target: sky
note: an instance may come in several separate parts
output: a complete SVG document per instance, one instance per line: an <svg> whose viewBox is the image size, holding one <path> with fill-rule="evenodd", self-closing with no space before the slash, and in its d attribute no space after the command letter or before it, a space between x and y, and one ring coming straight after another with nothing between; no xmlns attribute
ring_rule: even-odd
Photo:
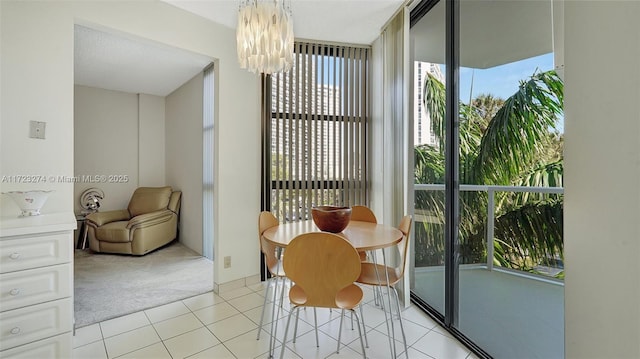
<svg viewBox="0 0 640 359"><path fill-rule="evenodd" d="M482 69L460 68L460 96L463 102L468 103L471 87L471 80L473 76L473 98L482 93L488 93L501 98L505 99L512 95L517 90L520 80L528 79L536 70L545 71L550 70L554 68L554 60L553 53L538 56L516 62L487 69ZM320 72L318 72L318 80L322 83L333 84L333 73L334 61L326 60L324 62L325 69L324 73L324 79L320 77ZM441 72L445 74L444 67L445 66L441 65Z"/></svg>
<svg viewBox="0 0 640 359"><path fill-rule="evenodd" d="M554 68L554 62L553 53L543 55L534 57L516 62L487 69L480 69L460 68L460 94L461 100L465 103L469 102L471 87L471 80L473 77L473 92L472 97L476 97L483 93L488 94L505 99L515 93L521 80L524 80L531 76L536 70L543 71L547 71Z"/></svg>
<svg viewBox="0 0 640 359"><path fill-rule="evenodd" d="M554 69L554 57L552 52L547 54L538 56L516 62L494 67L487 69L482 69L460 68L460 98L462 102L469 103L470 96L474 98L481 94L490 94L498 98L506 99L516 92L521 81L527 79L537 71L546 71ZM564 133L563 119L561 119L557 128L559 132ZM473 89L470 88L473 77ZM444 74L444 67L441 68ZM473 91L471 95L469 91Z"/></svg>
<svg viewBox="0 0 640 359"><path fill-rule="evenodd" d="M462 102L469 103L469 98L474 98L481 94L490 94L498 98L506 99L516 92L521 81L526 80L537 71L546 71L554 69L554 57L552 53L542 55L503 65L485 69L460 68L460 98ZM324 61L325 71L325 79L320 79L320 75L318 72L319 81L324 83L331 84L333 83L332 75L327 79L327 73L333 74L334 61ZM563 121L561 119L558 130L563 133ZM444 65L440 65L443 76L445 73ZM470 87L473 79L473 88Z"/></svg>

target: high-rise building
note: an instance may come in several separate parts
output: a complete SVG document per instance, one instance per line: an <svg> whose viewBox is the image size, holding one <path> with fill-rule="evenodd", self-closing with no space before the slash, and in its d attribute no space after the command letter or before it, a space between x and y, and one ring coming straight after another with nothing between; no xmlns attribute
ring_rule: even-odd
<svg viewBox="0 0 640 359"><path fill-rule="evenodd" d="M431 73L435 78L444 83L444 78L439 64L426 62L416 61L414 63L414 137L414 145L421 145L426 144L434 146L438 145L436 137L431 128L431 117L427 109L425 108L423 94L426 75Z"/></svg>

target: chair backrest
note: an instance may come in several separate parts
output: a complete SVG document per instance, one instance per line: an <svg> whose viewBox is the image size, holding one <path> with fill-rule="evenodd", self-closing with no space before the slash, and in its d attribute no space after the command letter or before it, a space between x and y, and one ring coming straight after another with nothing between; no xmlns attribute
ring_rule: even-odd
<svg viewBox="0 0 640 359"><path fill-rule="evenodd" d="M404 273L408 251L410 237L410 233L412 222L412 215L405 215L401 220L397 228L403 233L403 237L402 241L398 244L398 249L400 252L402 257L400 263L400 267L397 268L398 273L401 278Z"/></svg>
<svg viewBox="0 0 640 359"><path fill-rule="evenodd" d="M284 270L295 285L304 291L307 299L304 305L308 306L330 308L339 308L336 302L336 297L341 290L353 284L360 274L361 268L361 262L357 251L348 241L336 234L324 232L314 232L300 235L294 238L287 247L283 262Z"/></svg>
<svg viewBox="0 0 640 359"><path fill-rule="evenodd" d="M265 255L265 260L268 268L272 268L276 265L278 260L276 256L276 249L274 245L267 241L263 237L263 233L270 228L279 225L278 219L270 212L266 211L262 211L259 216L258 226L259 228L259 243L261 250Z"/></svg>
<svg viewBox="0 0 640 359"><path fill-rule="evenodd" d="M262 236L264 232L268 229L273 227L277 225L279 225L279 220L270 212L266 211L262 211L259 216L259 220L258 224L259 230L259 235Z"/></svg>
<svg viewBox="0 0 640 359"><path fill-rule="evenodd" d="M351 220L356 221L360 221L373 223L377 223L377 219L375 215L371 209L365 206L357 205L351 207L352 211L351 216Z"/></svg>
<svg viewBox="0 0 640 359"><path fill-rule="evenodd" d="M135 190L131 198L127 209L132 217L165 209L168 207L173 189L169 186L164 187L140 187Z"/></svg>

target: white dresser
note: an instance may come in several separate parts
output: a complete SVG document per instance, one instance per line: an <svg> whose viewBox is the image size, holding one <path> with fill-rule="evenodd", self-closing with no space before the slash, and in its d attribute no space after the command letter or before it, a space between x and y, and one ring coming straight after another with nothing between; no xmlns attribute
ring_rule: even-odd
<svg viewBox="0 0 640 359"><path fill-rule="evenodd" d="M0 217L0 358L71 358L73 321L73 230L77 227L74 213L54 213L31 217Z"/></svg>

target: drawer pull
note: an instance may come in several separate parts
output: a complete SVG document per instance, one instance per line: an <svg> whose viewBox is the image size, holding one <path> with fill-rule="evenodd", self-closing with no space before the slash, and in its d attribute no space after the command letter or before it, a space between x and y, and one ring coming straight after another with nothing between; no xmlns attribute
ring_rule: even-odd
<svg viewBox="0 0 640 359"><path fill-rule="evenodd" d="M10 295L15 296L19 295L20 293L20 289L16 288L13 289L9 291Z"/></svg>
<svg viewBox="0 0 640 359"><path fill-rule="evenodd" d="M15 253L11 253L9 256L10 259L16 260L20 258L21 254L17 252L13 252Z"/></svg>
<svg viewBox="0 0 640 359"><path fill-rule="evenodd" d="M18 327L15 327L11 329L10 333L16 335L14 334L19 334L21 331L22 330Z"/></svg>

